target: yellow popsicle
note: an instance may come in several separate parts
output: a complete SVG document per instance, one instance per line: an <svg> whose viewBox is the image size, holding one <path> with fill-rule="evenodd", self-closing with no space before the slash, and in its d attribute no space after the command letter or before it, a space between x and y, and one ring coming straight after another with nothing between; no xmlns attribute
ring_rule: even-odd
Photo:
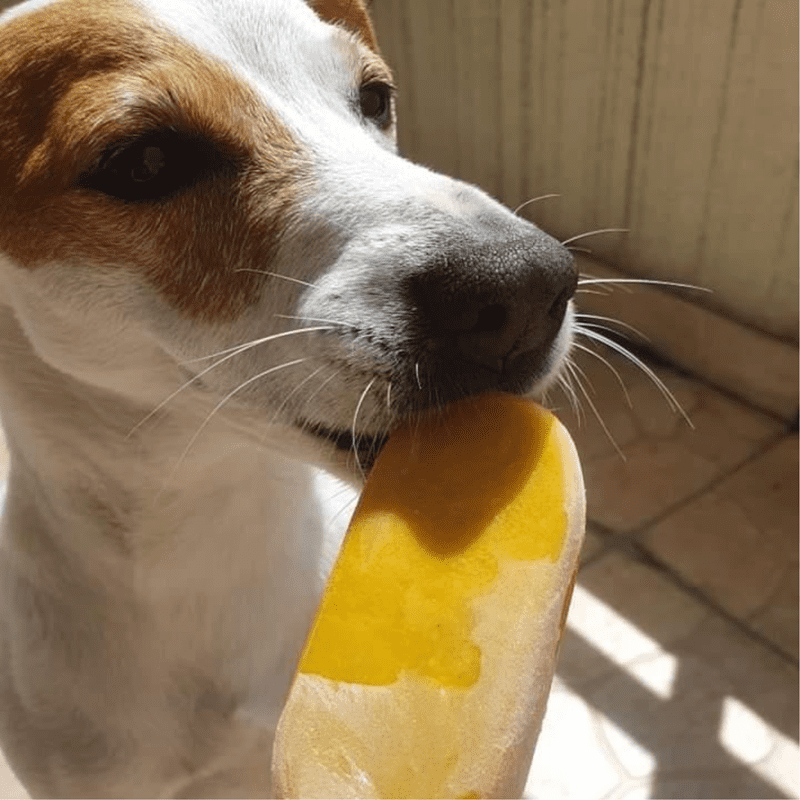
<svg viewBox="0 0 800 800"><path fill-rule="evenodd" d="M585 511L582 477L572 441L555 417L530 401L500 393L466 400L402 426L392 434L370 474L305 647L275 738L273 778L279 797L513 797L521 794L545 707L583 535Z"/></svg>

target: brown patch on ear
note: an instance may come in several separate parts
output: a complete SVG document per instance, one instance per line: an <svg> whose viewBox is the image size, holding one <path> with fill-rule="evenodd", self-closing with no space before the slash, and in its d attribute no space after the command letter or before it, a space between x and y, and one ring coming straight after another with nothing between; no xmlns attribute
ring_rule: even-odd
<svg viewBox="0 0 800 800"><path fill-rule="evenodd" d="M376 36L367 9L368 4L362 0L309 0L311 7L323 20L333 23L338 23L360 36L366 45L377 54L379 51Z"/></svg>

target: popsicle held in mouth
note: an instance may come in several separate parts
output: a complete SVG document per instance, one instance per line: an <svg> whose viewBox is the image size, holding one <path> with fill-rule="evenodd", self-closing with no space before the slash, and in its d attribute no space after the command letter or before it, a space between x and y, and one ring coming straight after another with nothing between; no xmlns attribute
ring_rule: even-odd
<svg viewBox="0 0 800 800"><path fill-rule="evenodd" d="M368 479L308 639L276 735L273 762L273 786L280 797L520 797L543 716L578 561L585 521L583 481L575 449L567 432L554 416L530 401L510 395L492 394L466 400L408 423L392 433Z"/></svg>

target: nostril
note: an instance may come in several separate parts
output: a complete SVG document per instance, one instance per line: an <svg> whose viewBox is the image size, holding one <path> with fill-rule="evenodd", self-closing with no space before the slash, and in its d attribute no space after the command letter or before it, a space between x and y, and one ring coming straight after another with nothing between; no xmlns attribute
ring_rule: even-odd
<svg viewBox="0 0 800 800"><path fill-rule="evenodd" d="M574 293L574 287L569 287L562 290L556 297L548 309L548 315L555 317L563 316L568 302Z"/></svg>
<svg viewBox="0 0 800 800"><path fill-rule="evenodd" d="M470 332L477 333L494 333L502 330L506 324L508 316L506 308L500 304L492 304L484 307L479 311L475 322Z"/></svg>

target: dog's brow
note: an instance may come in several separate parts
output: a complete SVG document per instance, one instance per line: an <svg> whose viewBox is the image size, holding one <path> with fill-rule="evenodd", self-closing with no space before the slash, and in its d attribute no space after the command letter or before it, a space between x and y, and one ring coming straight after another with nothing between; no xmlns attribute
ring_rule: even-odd
<svg viewBox="0 0 800 800"><path fill-rule="evenodd" d="M362 58L361 71L361 82L365 83L373 81L382 81L393 85L393 79L391 71L384 61L379 57L371 53Z"/></svg>
<svg viewBox="0 0 800 800"><path fill-rule="evenodd" d="M213 109L206 109L200 104L193 106L165 88L145 84L135 88L129 85L124 87L124 101L116 106L106 104L94 109L91 104L87 104L85 114L92 117L84 132L74 142L75 147L87 151L84 156L90 159L98 156L112 146L135 140L140 136L157 130L169 130L201 137L207 140L229 156L244 155L247 151L247 141L243 129L234 133L221 115L213 115Z"/></svg>
<svg viewBox="0 0 800 800"><path fill-rule="evenodd" d="M338 25L333 32L333 42L346 54L354 67L356 83L363 84L375 81L379 81L394 85L392 72L381 56L365 46L363 42L359 36Z"/></svg>

